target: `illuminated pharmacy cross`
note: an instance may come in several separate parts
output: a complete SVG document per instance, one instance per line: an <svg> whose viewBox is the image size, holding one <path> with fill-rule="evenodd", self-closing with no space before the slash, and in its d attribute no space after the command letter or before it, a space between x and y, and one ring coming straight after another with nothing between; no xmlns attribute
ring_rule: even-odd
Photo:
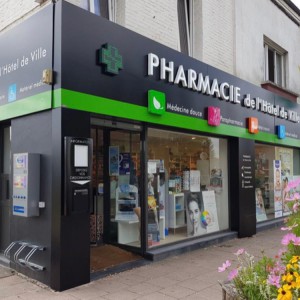
<svg viewBox="0 0 300 300"><path fill-rule="evenodd" d="M119 70L123 69L123 59L119 52L117 48L111 45L107 44L105 44L99 51L99 61L100 63L105 65L105 71L109 73L115 74L119 74Z"/></svg>

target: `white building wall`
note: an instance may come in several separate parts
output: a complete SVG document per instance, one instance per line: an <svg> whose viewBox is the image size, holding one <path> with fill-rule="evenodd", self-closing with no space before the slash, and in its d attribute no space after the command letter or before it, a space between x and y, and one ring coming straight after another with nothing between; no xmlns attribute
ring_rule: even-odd
<svg viewBox="0 0 300 300"><path fill-rule="evenodd" d="M4 29L8 29L17 24L29 15L38 9L40 5L32 0L0 0L0 32L4 30Z"/></svg>
<svg viewBox="0 0 300 300"><path fill-rule="evenodd" d="M242 1L236 0L236 76L244 79L259 86L264 80L264 51L263 36L265 35L288 52L287 69L288 78L287 79L287 89L300 94L300 53L299 49L300 45L300 28L293 22L276 6L270 0L244 0Z"/></svg>
<svg viewBox="0 0 300 300"><path fill-rule="evenodd" d="M300 43L300 28L293 22L276 6L269 0L194 0L194 16L192 56L217 68L237 76L258 86L264 81L264 57L263 36L265 35L283 48L288 51L287 68L287 89L300 94L300 53L299 49ZM179 51L180 47L177 8L177 0L115 0L116 6L115 16L117 23L147 37ZM0 31L7 30L39 9L40 5L33 0L0 0ZM70 2L80 6L81 0L68 0ZM52 2L48 0L46 4Z"/></svg>
<svg viewBox="0 0 300 300"><path fill-rule="evenodd" d="M122 0L115 0L116 5L115 6L115 11L116 18L115 22L120 25L125 27L125 17L126 5L126 1Z"/></svg>
<svg viewBox="0 0 300 300"><path fill-rule="evenodd" d="M134 0L136 1L128 0L122 0L126 2L125 23L125 27L147 37L163 44L176 50L180 50L177 10L177 0Z"/></svg>
<svg viewBox="0 0 300 300"><path fill-rule="evenodd" d="M192 42L192 46L191 44L192 52L192 57L193 57L199 60L203 61L203 46L202 48L203 42L203 30L202 5L202 1L194 0L193 7L193 16L192 14L193 21L192 38L191 36Z"/></svg>
<svg viewBox="0 0 300 300"><path fill-rule="evenodd" d="M201 13L202 19L202 42L202 54L200 58L204 62L229 73L235 74L235 17L234 6L235 0L202 0L202 9ZM199 57L196 52L194 56ZM236 0L242 2L245 0ZM197 35L194 39L198 39Z"/></svg>

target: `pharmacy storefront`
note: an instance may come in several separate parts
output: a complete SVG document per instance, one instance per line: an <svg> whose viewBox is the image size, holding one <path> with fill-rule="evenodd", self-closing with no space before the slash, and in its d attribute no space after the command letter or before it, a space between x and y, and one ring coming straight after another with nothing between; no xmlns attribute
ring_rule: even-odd
<svg viewBox="0 0 300 300"><path fill-rule="evenodd" d="M59 291L89 282L91 277L91 249L111 245L137 254L144 258L154 260L230 238L252 236L260 228L280 223L285 215L289 214L284 188L287 183L300 178L299 128L300 108L297 104L182 54L63 1L50 5L0 37L3 50L0 59L0 112L3 155L1 159L1 189L0 252L9 262L10 267Z"/></svg>

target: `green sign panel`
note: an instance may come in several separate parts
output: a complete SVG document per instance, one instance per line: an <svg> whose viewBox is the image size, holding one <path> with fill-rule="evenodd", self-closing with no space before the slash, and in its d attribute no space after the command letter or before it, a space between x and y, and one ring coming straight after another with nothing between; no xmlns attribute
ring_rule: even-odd
<svg viewBox="0 0 300 300"><path fill-rule="evenodd" d="M155 114L160 115L164 114L166 110L166 100L165 93L153 90L149 90L148 93L148 112Z"/></svg>

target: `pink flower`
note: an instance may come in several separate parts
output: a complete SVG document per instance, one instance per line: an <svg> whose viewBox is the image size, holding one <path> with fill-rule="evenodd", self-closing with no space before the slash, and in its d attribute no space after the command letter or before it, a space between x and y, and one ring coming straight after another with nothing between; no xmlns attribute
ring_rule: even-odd
<svg viewBox="0 0 300 300"><path fill-rule="evenodd" d="M288 245L289 243L294 241L296 237L296 235L292 233L289 233L285 235L282 239L281 244L284 245Z"/></svg>
<svg viewBox="0 0 300 300"><path fill-rule="evenodd" d="M271 269L270 274L271 275L275 275L279 276L281 274L285 271L285 267L284 265L280 265L280 263L276 262L275 266Z"/></svg>
<svg viewBox="0 0 300 300"><path fill-rule="evenodd" d="M292 195L292 197L286 197L284 200L284 201L289 202L295 201L295 199Z"/></svg>
<svg viewBox="0 0 300 300"><path fill-rule="evenodd" d="M278 258L282 258L281 257L284 253L285 255L286 249L279 249L278 254L277 253Z"/></svg>
<svg viewBox="0 0 300 300"><path fill-rule="evenodd" d="M274 275L269 275L267 281L268 284L270 285L277 286L275 287L280 288L280 276L279 276L272 274Z"/></svg>
<svg viewBox="0 0 300 300"><path fill-rule="evenodd" d="M299 199L300 198L300 194L297 192L296 193L295 192L293 196L295 199Z"/></svg>
<svg viewBox="0 0 300 300"><path fill-rule="evenodd" d="M285 227L281 227L282 232L283 231L288 230L290 231L294 228L298 226L299 225L295 223L291 226Z"/></svg>
<svg viewBox="0 0 300 300"><path fill-rule="evenodd" d="M246 251L244 250L246 249L242 248L238 250L237 251L237 252L233 254L238 256L244 253Z"/></svg>
<svg viewBox="0 0 300 300"><path fill-rule="evenodd" d="M295 188L300 184L300 178L297 179L292 181L288 183L287 187L288 189Z"/></svg>
<svg viewBox="0 0 300 300"><path fill-rule="evenodd" d="M298 246L300 246L300 237L295 237L293 241L293 245Z"/></svg>
<svg viewBox="0 0 300 300"><path fill-rule="evenodd" d="M286 196L285 201L294 201L299 199L300 198L300 194L297 192L294 193L294 194L289 197L287 197Z"/></svg>
<svg viewBox="0 0 300 300"><path fill-rule="evenodd" d="M221 265L223 266L219 267L218 268L218 272L223 272L228 268L231 266L231 262L229 260L225 260L227 261Z"/></svg>
<svg viewBox="0 0 300 300"><path fill-rule="evenodd" d="M238 269L234 269L229 273L228 277L228 281L229 279L230 281L234 279L238 274Z"/></svg>
<svg viewBox="0 0 300 300"><path fill-rule="evenodd" d="M282 231L291 230L290 227L281 227L281 229Z"/></svg>
<svg viewBox="0 0 300 300"><path fill-rule="evenodd" d="M299 207L299 203L295 203L293 206L293 212L296 213L297 212ZM297 223L297 225L298 225L298 224Z"/></svg>

